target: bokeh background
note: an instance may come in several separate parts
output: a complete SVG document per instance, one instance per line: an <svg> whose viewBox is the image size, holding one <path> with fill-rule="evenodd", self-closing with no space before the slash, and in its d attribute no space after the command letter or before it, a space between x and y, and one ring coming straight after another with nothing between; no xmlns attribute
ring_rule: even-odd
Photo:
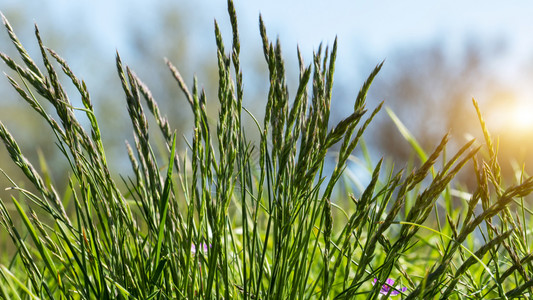
<svg viewBox="0 0 533 300"><path fill-rule="evenodd" d="M431 151L445 133L450 132L452 137L451 148L473 137L481 138L481 132L471 98L478 100L492 135L499 138L499 155L508 181L514 180L515 171L533 164L530 152L533 133L533 20L533 4L523 1L510 3L498 1L280 1L235 1L241 38L241 63L243 68L245 105L257 118L262 118L268 87L268 78L258 27L258 16L262 14L270 39L279 38L287 61L287 72L290 91L294 94L298 74L296 50L297 44L308 63L320 43L331 46L336 36L339 41L333 103L332 123L348 115L360 87L375 65L385 60L384 66L371 89L368 106L371 111L381 100L395 112L427 151ZM115 52L119 52L123 62L131 67L150 88L172 126L184 134L180 147L185 148L185 140L192 124L190 110L164 62L165 56L177 66L189 85L195 77L206 91L215 117L217 73L213 20L218 21L227 45L232 39L225 1L204 0L196 1L73 1L59 0L35 2L12 0L0 0L0 9L12 24L18 36L35 60L41 63L33 25L38 24L44 43L65 58L75 73L86 81L99 119L109 160L121 173L128 174L125 140L131 140L131 128L119 79L116 73ZM6 79L0 79L0 119L12 132L31 161L39 166L39 152L46 159L54 181L61 186L68 174L52 135L43 122L15 93ZM401 168L409 162L419 163L410 146L402 137L386 113L382 111L365 136L373 161L383 156ZM4 148L0 146L0 166L18 182L23 176L9 159ZM19 58L4 29L0 33L0 52ZM82 105L66 79L65 85L75 106ZM0 183L2 190L11 184L2 176ZM14 76L3 63L2 71ZM8 197L5 191L0 191L0 198Z"/></svg>

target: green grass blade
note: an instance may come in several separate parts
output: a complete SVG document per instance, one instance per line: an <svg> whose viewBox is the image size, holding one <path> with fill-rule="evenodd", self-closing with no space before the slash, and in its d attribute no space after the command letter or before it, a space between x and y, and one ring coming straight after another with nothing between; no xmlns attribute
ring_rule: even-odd
<svg viewBox="0 0 533 300"><path fill-rule="evenodd" d="M389 107L385 107L386 111L389 116L396 126L404 138L412 147L415 151L422 162L425 162L427 159L427 155L425 152L411 133L392 110Z"/></svg>

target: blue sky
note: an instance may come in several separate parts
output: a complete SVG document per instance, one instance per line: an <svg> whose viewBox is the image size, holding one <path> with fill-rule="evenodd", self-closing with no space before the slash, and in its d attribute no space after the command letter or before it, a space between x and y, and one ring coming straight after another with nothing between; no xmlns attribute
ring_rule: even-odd
<svg viewBox="0 0 533 300"><path fill-rule="evenodd" d="M271 1L235 1L243 38L258 39L257 16L261 12L271 35L279 35L286 49L292 49L298 42L304 53L316 48L321 41L330 42L338 35L340 42L340 57L349 56L352 51L363 51L378 59L386 58L394 49L443 38L452 48L472 37L487 39L501 38L508 42L511 51L509 58L516 59L529 54L533 48L532 22L533 4L525 1L504 2L498 1L365 1L288 1L275 0ZM52 20L60 26L81 26L106 39L99 39L100 45L90 45L104 49L127 48L122 37L130 24L150 21L158 17L151 1L74 1L60 0L32 3L31 7L15 0L3 0L0 10L7 11L29 8L32 19L27 22L48 23ZM204 34L208 45L212 44L212 21L215 17L222 25L227 24L226 1L200 0L196 1L160 1L158 7L174 2L188 15L194 16L189 21L194 34Z"/></svg>
<svg viewBox="0 0 533 300"><path fill-rule="evenodd" d="M505 50L497 59L495 72L504 80L511 82L521 89L525 99L533 96L533 92L527 90L529 86L528 68L533 65L533 23L530 18L533 13L533 3L522 1L505 2L499 1L422 1L418 0L396 1L326 1L310 0L284 1L280 0L264 1L240 1L235 1L240 28L243 55L255 56L261 49L258 27L258 14L262 13L270 38L279 37L286 56L295 60L295 51L297 43L308 61L320 42L331 44L336 35L340 41L337 62L337 79L359 86L373 66L386 58L385 73L388 63L393 63L398 49L406 49L438 41L452 57L461 50L463 45L473 39L480 41L505 45ZM150 34L157 38L158 31L150 31L151 25L158 20L161 9L179 9L187 19L186 33L189 39L189 47L197 62L206 57L214 57L213 19L217 19L223 31L225 39L229 44L230 32L225 1L202 0L196 1L162 1L156 2L135 0L129 1L78 1L56 0L26 4L16 0L2 0L0 8L8 17L23 16L16 29L17 32L31 33L33 21L39 24L43 33L54 31L64 32L65 41L74 36L87 38L88 44L78 46L84 51L75 55L81 57L97 50L101 54L106 63L111 63L116 49L126 57L133 44L126 38L129 31L144 28L143 34ZM7 35L3 31L0 35L0 43L7 40ZM76 68L76 60L66 57ZM79 73L87 73L82 64ZM167 53L156 53L163 58Z"/></svg>

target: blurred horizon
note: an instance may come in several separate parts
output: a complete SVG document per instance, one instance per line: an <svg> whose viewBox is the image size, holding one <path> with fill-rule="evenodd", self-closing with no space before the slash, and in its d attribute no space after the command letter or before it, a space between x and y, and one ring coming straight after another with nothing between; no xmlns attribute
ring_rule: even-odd
<svg viewBox="0 0 533 300"><path fill-rule="evenodd" d="M346 116L360 87L375 65L385 60L385 64L369 92L370 112L381 100L396 113L427 151L431 151L445 133L450 131L459 145L469 136L480 137L480 128L471 99L477 99L492 134L501 138L501 156L515 159L518 165L528 161L533 125L528 119L533 119L533 90L529 83L533 78L533 37L528 31L533 4L521 5L507 5L494 1L473 2L445 1L428 2L418 1L385 1L368 3L363 1L305 1L282 2L277 0L268 2L252 1L235 1L240 33L246 106L261 118L268 89L268 77L258 27L258 18L261 13L271 40L279 37L286 60L289 90L294 95L298 72L296 50L298 45L307 65L321 43L331 47L336 36L339 43L336 68L332 123ZM30 5L14 0L4 0L0 8L33 58L42 63L34 34L33 22L37 24L45 45L55 50L69 63L75 74L86 81L103 128L113 128L113 133L104 131L106 146L116 149L109 154L117 158L125 153L124 140L131 137L131 125L126 120L126 106L115 67L116 50L125 64L131 67L150 88L173 126L186 131L191 127L190 113L163 60L166 56L179 68L187 84L192 85L192 77L197 75L200 87L205 88L210 102L215 103L217 78L213 19L220 25L226 46L231 43L231 30L225 1L163 1L159 2L129 1L50 1ZM4 96L0 101L0 120L6 124L20 143L36 156L34 145L45 152L57 150L46 134L34 131L40 120L29 121L30 108L22 102L4 77L0 82L0 90ZM372 149L378 149L378 155L392 155L403 161L413 158L413 153L383 110L372 126L373 134L366 137ZM20 60L3 28L0 32L0 51ZM80 103L69 85L73 103ZM5 156L6 150L1 146L0 155ZM1 71L8 72L5 64Z"/></svg>

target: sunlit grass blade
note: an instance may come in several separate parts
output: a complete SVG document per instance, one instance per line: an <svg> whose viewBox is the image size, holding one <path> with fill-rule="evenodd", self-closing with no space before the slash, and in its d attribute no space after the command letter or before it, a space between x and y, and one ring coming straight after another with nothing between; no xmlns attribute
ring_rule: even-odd
<svg viewBox="0 0 533 300"><path fill-rule="evenodd" d="M422 162L425 162L427 159L427 155L418 142L412 134L403 123L397 116L389 107L385 107L387 113L396 126L403 137L412 147L415 151Z"/></svg>

